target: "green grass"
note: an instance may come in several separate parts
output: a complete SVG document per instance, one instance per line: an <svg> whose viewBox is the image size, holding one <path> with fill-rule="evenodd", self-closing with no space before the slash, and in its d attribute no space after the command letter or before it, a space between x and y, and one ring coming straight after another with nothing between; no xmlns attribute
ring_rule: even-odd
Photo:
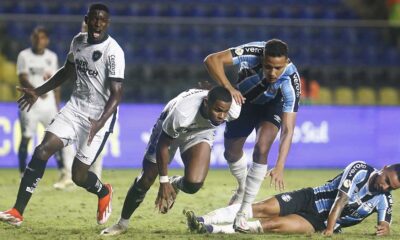
<svg viewBox="0 0 400 240"><path fill-rule="evenodd" d="M104 182L109 182L113 184L114 190L113 214L106 226L97 226L96 217L97 200L95 196L78 187L65 191L53 190L52 185L58 177L56 170L49 169L40 183L27 208L24 215L25 219L21 227L17 228L0 222L0 240L5 239L207 239L324 239L320 234L304 235L286 235L280 234L246 235L239 234L233 235L199 235L188 233L186 226L185 219L182 213L182 209L191 209L200 215L226 205L235 186L235 182L227 170L211 170L203 188L196 195L179 194L173 209L166 215L159 214L154 208L154 204L159 184L154 185L148 193L144 202L138 209L131 219L129 231L125 234L115 237L102 237L98 234L102 229L116 222L119 217L126 192L139 171L135 170L106 170L103 176ZM285 174L287 191L309 186L316 186L335 176L340 170L287 170ZM14 203L19 184L19 177L16 169L0 169L0 210L5 210L11 207ZM344 229L344 233L333 237L333 239L373 239L374 227L376 223L376 213L360 224L351 228ZM400 239L399 214L399 203L395 203L393 212L392 235L384 239ZM278 192L269 187L269 179L264 182L257 200ZM182 170L172 170L170 174L182 174ZM400 191L394 193L394 199L400 199Z"/></svg>

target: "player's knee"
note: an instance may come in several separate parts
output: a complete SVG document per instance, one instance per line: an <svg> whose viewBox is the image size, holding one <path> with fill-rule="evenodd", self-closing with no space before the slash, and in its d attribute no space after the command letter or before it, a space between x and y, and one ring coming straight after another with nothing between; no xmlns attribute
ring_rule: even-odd
<svg viewBox="0 0 400 240"><path fill-rule="evenodd" d="M153 184L156 178L149 176L143 175L139 178L136 178L134 183L136 188L141 189L143 191L148 191Z"/></svg>
<svg viewBox="0 0 400 240"><path fill-rule="evenodd" d="M253 155L253 159L255 160L259 160L256 162L261 162L266 161L267 155L268 155L269 147L261 144L256 144L254 148Z"/></svg>
<svg viewBox="0 0 400 240"><path fill-rule="evenodd" d="M34 155L37 158L41 160L48 160L50 157L51 156L48 150L44 145L41 144L39 145L35 148Z"/></svg>
<svg viewBox="0 0 400 240"><path fill-rule="evenodd" d="M237 153L235 153L231 151L224 151L224 155L225 159L229 162L236 162L240 159L240 155Z"/></svg>
<svg viewBox="0 0 400 240"><path fill-rule="evenodd" d="M81 187L85 185L87 178L87 173L85 174L81 172L77 171L73 171L72 174L72 180L76 185Z"/></svg>
<svg viewBox="0 0 400 240"><path fill-rule="evenodd" d="M184 180L183 183L183 189L180 189L184 192L189 194L193 194L199 191L202 186L203 186L203 182L195 182L197 183L191 182Z"/></svg>

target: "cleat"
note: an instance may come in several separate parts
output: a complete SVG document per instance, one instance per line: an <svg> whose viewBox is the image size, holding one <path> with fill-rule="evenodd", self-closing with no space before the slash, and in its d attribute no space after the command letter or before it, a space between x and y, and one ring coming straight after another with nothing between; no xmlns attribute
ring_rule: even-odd
<svg viewBox="0 0 400 240"><path fill-rule="evenodd" d="M70 187L74 186L74 182L72 181L71 177L70 177L65 174L61 174L59 181L53 184L53 187L58 190L62 190L67 188Z"/></svg>
<svg viewBox="0 0 400 240"><path fill-rule="evenodd" d="M213 231L213 226L210 224L208 224L200 223L198 229L197 228L197 233L200 234L212 233Z"/></svg>
<svg viewBox="0 0 400 240"><path fill-rule="evenodd" d="M116 223L116 224L101 231L100 235L110 236L119 235L124 233L127 232L127 227L122 225L123 224Z"/></svg>
<svg viewBox="0 0 400 240"><path fill-rule="evenodd" d="M244 191L241 193L238 192L238 190L234 190L233 193L233 194L228 204L229 206L232 205L237 204L241 204L244 196Z"/></svg>
<svg viewBox="0 0 400 240"><path fill-rule="evenodd" d="M178 194L180 190L179 189L177 186L177 185L176 181L182 176L171 176L173 177L169 177L169 181L173 187L175 191L176 195Z"/></svg>
<svg viewBox="0 0 400 240"><path fill-rule="evenodd" d="M193 211L189 210L183 210L183 213L186 217L187 223L188 229L189 227L190 232L197 232L199 228L200 223L195 215Z"/></svg>
<svg viewBox="0 0 400 240"><path fill-rule="evenodd" d="M4 212L0 212L0 221L2 221L12 225L15 226L19 227L22 224L23 220L23 216L14 208L11 209Z"/></svg>
<svg viewBox="0 0 400 240"><path fill-rule="evenodd" d="M109 184L105 184L104 186L108 188L109 192L107 195L102 198L99 198L98 202L97 219L97 223L101 225L102 224L106 223L110 216L111 216L112 208L112 198L113 190L111 185Z"/></svg>
<svg viewBox="0 0 400 240"><path fill-rule="evenodd" d="M236 233L237 232L244 233L248 233L250 232L250 228L247 222L247 220L245 214L241 212L238 212L234 220L233 227Z"/></svg>

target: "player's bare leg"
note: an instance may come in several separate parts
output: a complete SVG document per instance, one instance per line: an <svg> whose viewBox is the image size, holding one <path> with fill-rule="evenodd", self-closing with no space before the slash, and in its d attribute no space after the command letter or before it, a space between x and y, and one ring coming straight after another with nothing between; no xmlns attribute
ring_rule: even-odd
<svg viewBox="0 0 400 240"><path fill-rule="evenodd" d="M237 179L238 186L228 203L229 205L236 204L241 204L243 197L245 188L245 184L247 173L247 156L243 151L243 147L247 137L241 137L239 138L225 138L224 143L225 149L224 156L227 161L231 174Z"/></svg>
<svg viewBox="0 0 400 240"><path fill-rule="evenodd" d="M55 135L47 131L41 143L36 147L33 155L31 160L25 170L23 176L21 180L16 202L13 208L9 210L4 212L0 212L0 220L11 224L19 226L23 220L22 216L25 209L31 197L39 182L43 176L46 166L48 159L56 152L63 148L63 142Z"/></svg>
<svg viewBox="0 0 400 240"><path fill-rule="evenodd" d="M184 176L178 177L173 177L171 184L176 188L184 192L189 194L193 194L197 192L201 188L208 173L209 165L210 161L211 149L209 144L205 142L201 142L188 149L181 155L183 162L185 166L184 172Z"/></svg>
<svg viewBox="0 0 400 240"><path fill-rule="evenodd" d="M107 221L111 214L112 208L111 204L112 202L112 188L110 184L103 184L98 177L94 173L89 171L90 165L85 164L75 157L72 167L72 180L76 185L86 189L89 192L98 195L98 201L97 220L98 224L103 224Z"/></svg>
<svg viewBox="0 0 400 240"><path fill-rule="evenodd" d="M125 198L124 204L122 210L121 216L117 223L105 229L101 233L101 235L117 235L126 232L129 224L129 220L134 212L139 206L143 201L147 192L153 184L158 175L158 171L157 164L149 161L147 159L143 159L143 168L141 174L135 179L128 192Z"/></svg>
<svg viewBox="0 0 400 240"><path fill-rule="evenodd" d="M273 124L269 122L263 122L259 124L257 129L256 142L254 149L253 156L253 162L249 169L246 180L245 192L241 206L239 210L236 218L234 222L234 229L241 232L245 232L249 231L249 227L247 225L247 217L245 213L251 208L251 204L253 203L261 185L264 178L267 172L267 157L271 146L273 142L277 135L279 129Z"/></svg>

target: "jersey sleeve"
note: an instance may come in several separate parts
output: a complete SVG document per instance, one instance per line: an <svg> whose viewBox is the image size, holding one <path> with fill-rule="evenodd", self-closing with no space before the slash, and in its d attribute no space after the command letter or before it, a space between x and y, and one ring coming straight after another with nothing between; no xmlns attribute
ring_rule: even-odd
<svg viewBox="0 0 400 240"><path fill-rule="evenodd" d="M115 78L124 79L125 63L124 53L122 49L117 45L119 44L112 44L107 56L107 59L108 77L113 78Z"/></svg>
<svg viewBox="0 0 400 240"><path fill-rule="evenodd" d="M296 112L298 111L299 103L301 92L300 78L297 72L295 72L290 75L289 76L287 80L283 81L282 85L281 86L281 90L283 97L283 112Z"/></svg>
<svg viewBox="0 0 400 240"><path fill-rule="evenodd" d="M75 63L73 51L74 51L74 43L76 38L75 36L70 45L70 49L67 56L66 62L69 63L73 64Z"/></svg>
<svg viewBox="0 0 400 240"><path fill-rule="evenodd" d="M175 108L170 111L163 122L162 127L163 131L172 138L177 138L179 135L179 131L182 125L181 121L183 118L178 110Z"/></svg>
<svg viewBox="0 0 400 240"><path fill-rule="evenodd" d="M351 198L354 193L358 183L359 183L365 180L369 177L368 172L368 166L364 162L358 161L359 162L354 162L347 166L343 173L341 180L339 184L338 189L343 192L349 197Z"/></svg>
<svg viewBox="0 0 400 240"><path fill-rule="evenodd" d="M251 68L260 64L260 60L263 55L264 43L262 42L252 42L250 43L231 48L230 49L232 56L233 65L237 65L239 64L244 67L249 68Z"/></svg>
<svg viewBox="0 0 400 240"><path fill-rule="evenodd" d="M17 75L24 74L28 74L29 69L28 68L26 60L23 53L22 52L18 54L16 67L17 71Z"/></svg>
<svg viewBox="0 0 400 240"><path fill-rule="evenodd" d="M377 215L377 221L378 223L382 221L388 222L390 224L392 220L392 208L393 202L391 193L381 194L377 207L376 205Z"/></svg>
<svg viewBox="0 0 400 240"><path fill-rule="evenodd" d="M241 110L241 106L239 104L238 105L234 99L232 99L232 103L230 109L229 109L226 121L232 121L238 118L240 114Z"/></svg>

